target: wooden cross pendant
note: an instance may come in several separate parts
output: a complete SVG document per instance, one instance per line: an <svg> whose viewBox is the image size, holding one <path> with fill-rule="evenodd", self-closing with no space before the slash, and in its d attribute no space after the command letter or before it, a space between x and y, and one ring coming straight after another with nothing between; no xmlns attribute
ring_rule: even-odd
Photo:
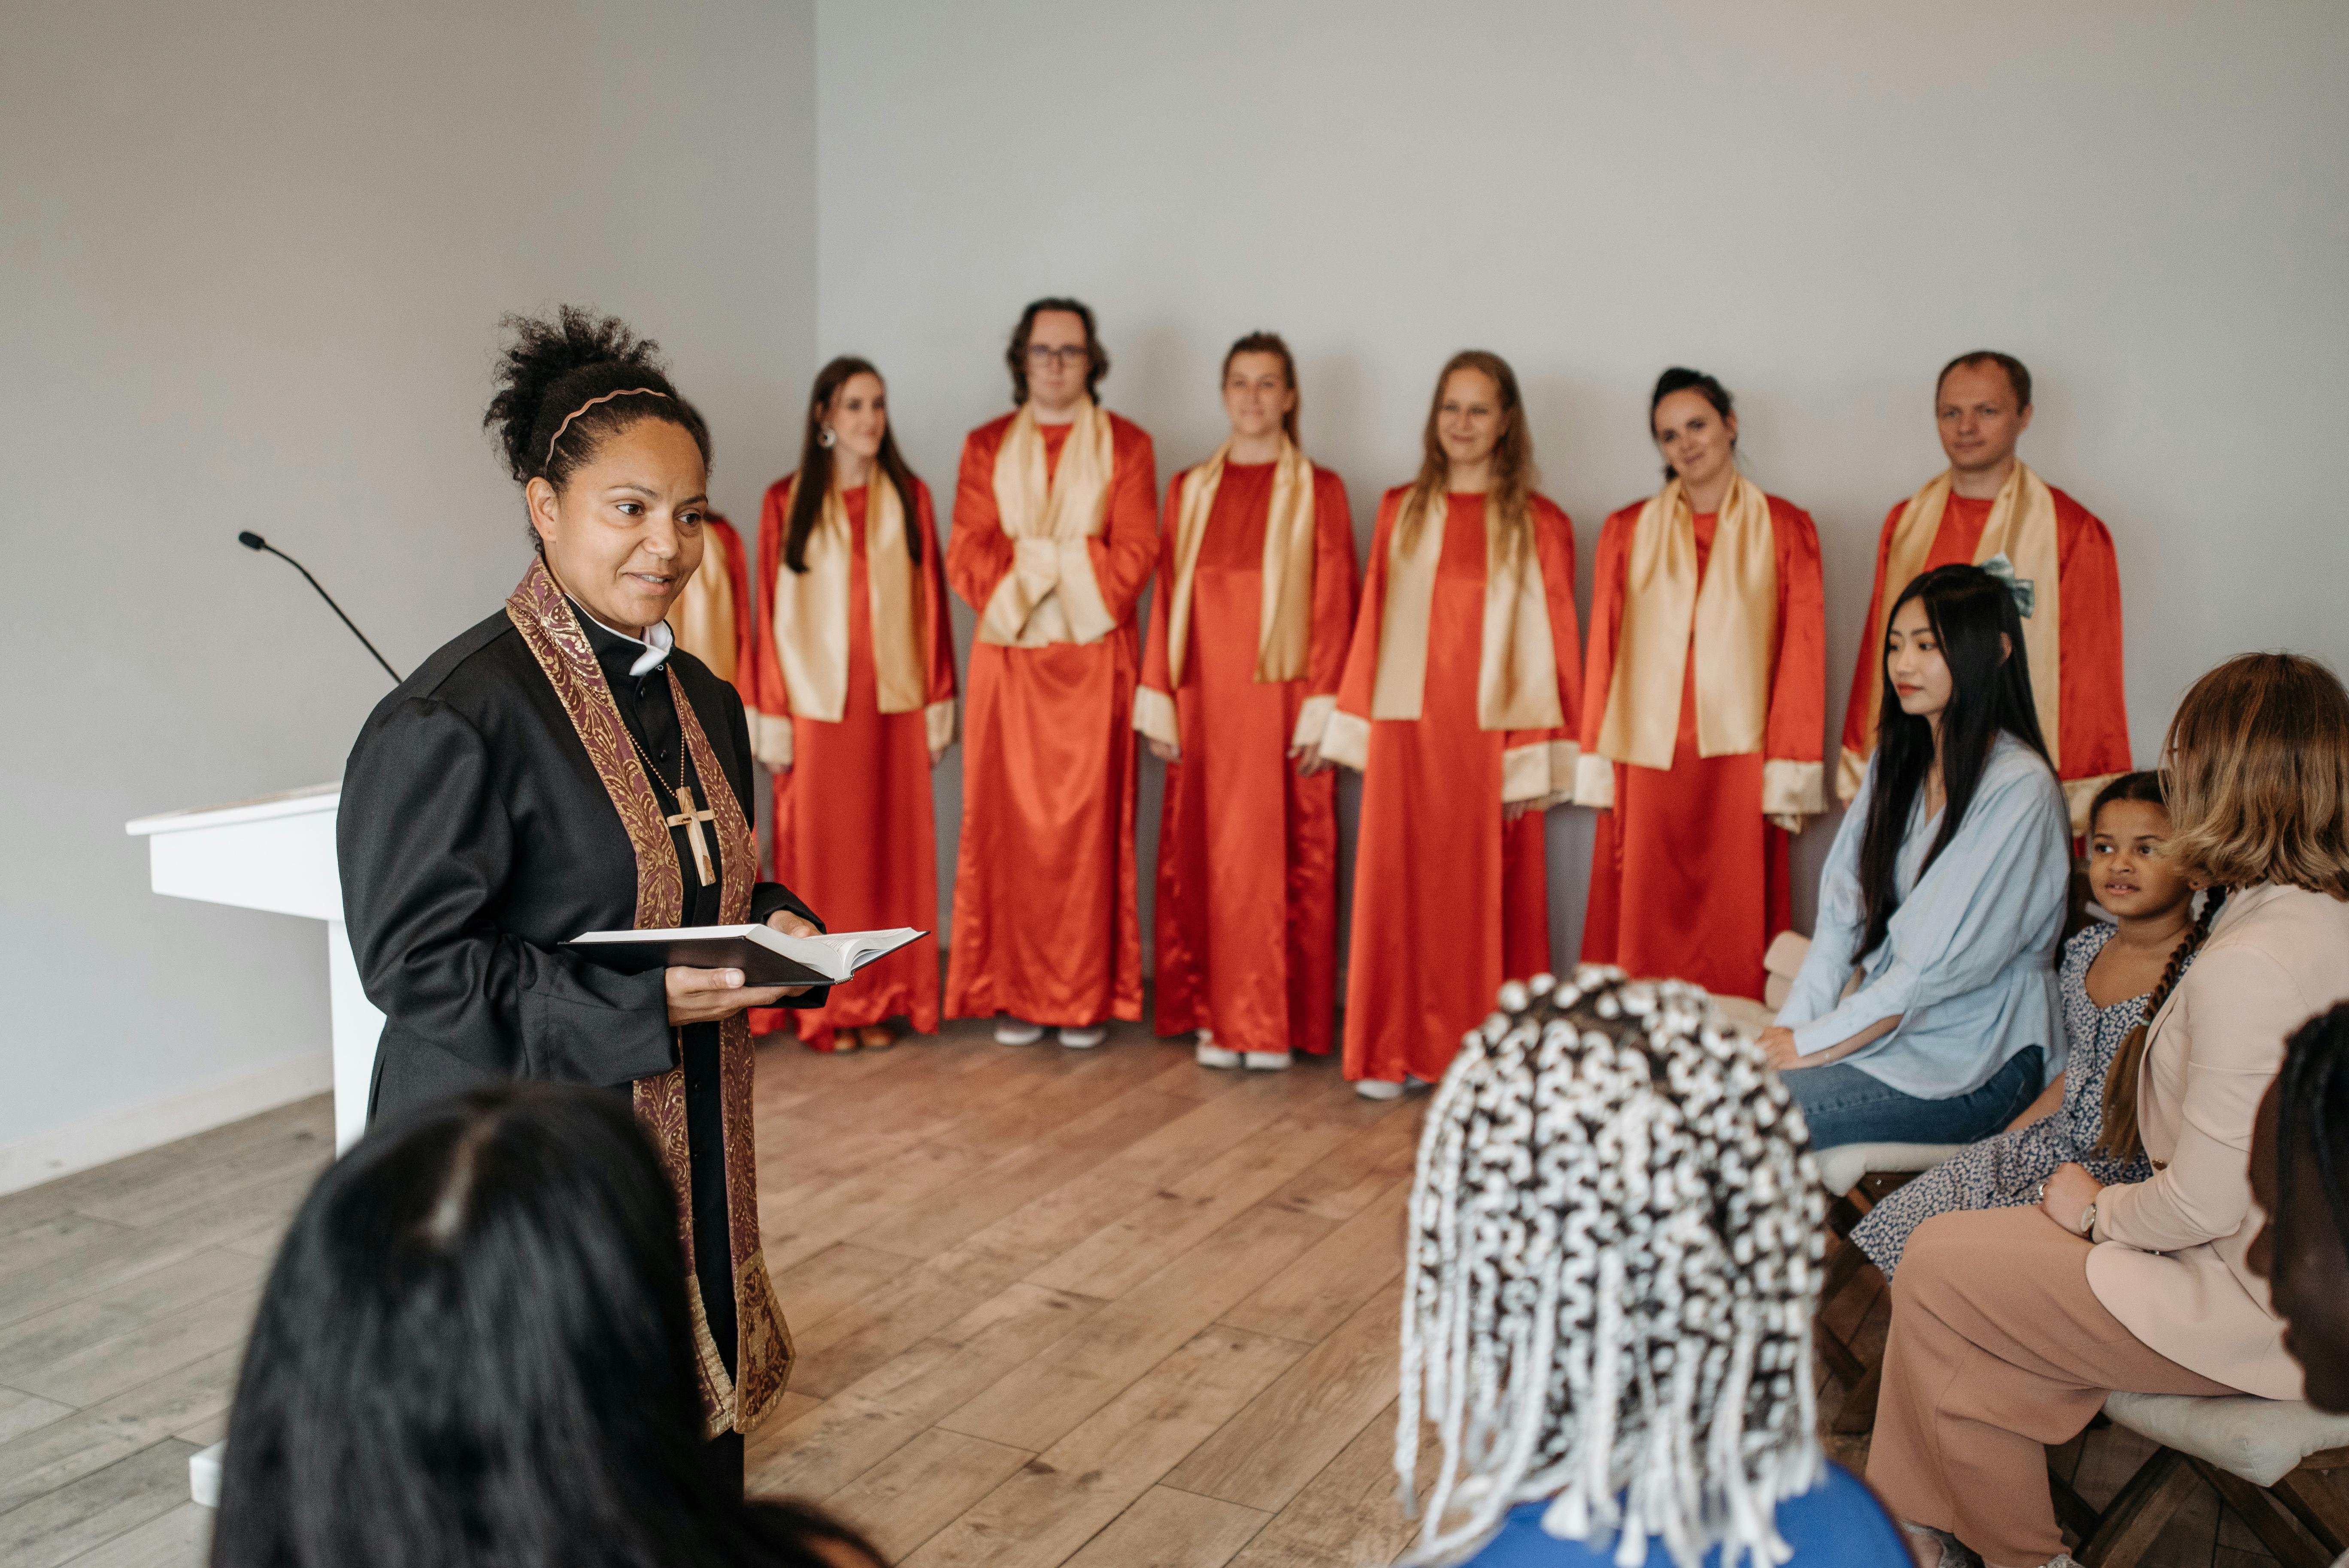
<svg viewBox="0 0 2349 1568"><path fill-rule="evenodd" d="M715 812L706 808L698 809L691 786L680 785L676 793L680 811L665 819L665 825L686 828L694 859L698 885L708 886L715 881L715 874L702 827L703 822L714 823Z"/></svg>

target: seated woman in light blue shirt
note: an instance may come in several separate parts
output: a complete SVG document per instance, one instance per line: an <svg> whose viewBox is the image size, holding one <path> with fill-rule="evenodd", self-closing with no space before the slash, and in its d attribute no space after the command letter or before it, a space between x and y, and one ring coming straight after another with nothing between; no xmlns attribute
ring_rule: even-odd
<svg viewBox="0 0 2349 1568"><path fill-rule="evenodd" d="M1405 1495L1423 1499L1425 1531L1409 1563L1495 1568L1913 1568L1904 1536L1862 1480L1823 1458L1816 1428L1810 1327L1822 1280L1812 1253L1826 1204L1789 1096L1755 1044L1725 1026L1702 989L1676 981L1627 983L1619 970L1585 965L1568 979L1507 983L1499 1013L1466 1038L1429 1107L1409 1207L1396 1460ZM1443 1448L1435 1474L1417 1483L1423 1414L1433 1423Z"/></svg>
<svg viewBox="0 0 2349 1568"><path fill-rule="evenodd" d="M1888 620L1878 747L1838 831L1824 871L1814 943L1764 1048L1805 1111L1815 1149L1857 1142L1969 1143L2005 1128L2063 1066L2064 1034L2054 970L2070 870L2068 814L2035 716L2021 620L2008 583L1976 565L1945 565L1917 577L1899 597Z"/></svg>

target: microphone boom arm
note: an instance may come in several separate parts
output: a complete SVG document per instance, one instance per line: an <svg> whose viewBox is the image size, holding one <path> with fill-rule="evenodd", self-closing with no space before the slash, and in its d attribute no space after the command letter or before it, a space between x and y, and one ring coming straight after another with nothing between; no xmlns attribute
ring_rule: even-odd
<svg viewBox="0 0 2349 1568"><path fill-rule="evenodd" d="M403 678L313 575L297 561L269 544L261 535L249 531L242 531L238 536L239 542L250 549L269 553L285 561L298 572L335 613L384 669L397 686Z"/></svg>

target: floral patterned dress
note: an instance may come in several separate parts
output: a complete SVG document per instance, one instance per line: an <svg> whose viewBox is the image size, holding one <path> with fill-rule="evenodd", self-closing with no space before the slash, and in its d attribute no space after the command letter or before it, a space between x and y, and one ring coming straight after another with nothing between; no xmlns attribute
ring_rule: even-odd
<svg viewBox="0 0 2349 1568"><path fill-rule="evenodd" d="M2061 1008L2068 1040L2063 1099L2059 1109L2035 1122L1967 1145L1945 1163L1915 1178L1880 1202L1851 1233L1851 1239L1889 1277L1894 1274L1909 1235L1924 1221L1940 1213L2024 1205L2037 1186L2065 1162L2077 1162L2104 1185L2148 1180L2152 1171L2142 1154L2127 1162L2094 1151L2102 1130L2106 1078L2118 1046L2142 1018L2148 993L2098 1008L2087 995L2087 970L2117 927L2097 920L2066 944L2058 976Z"/></svg>

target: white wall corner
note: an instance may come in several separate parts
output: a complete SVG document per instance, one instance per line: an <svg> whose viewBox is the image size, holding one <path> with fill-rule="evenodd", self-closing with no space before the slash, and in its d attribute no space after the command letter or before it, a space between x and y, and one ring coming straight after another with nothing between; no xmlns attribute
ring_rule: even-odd
<svg viewBox="0 0 2349 1568"><path fill-rule="evenodd" d="M254 1071L181 1092L0 1147L0 1194L16 1191L330 1090L334 1082L332 1052L320 1049L286 1057Z"/></svg>

